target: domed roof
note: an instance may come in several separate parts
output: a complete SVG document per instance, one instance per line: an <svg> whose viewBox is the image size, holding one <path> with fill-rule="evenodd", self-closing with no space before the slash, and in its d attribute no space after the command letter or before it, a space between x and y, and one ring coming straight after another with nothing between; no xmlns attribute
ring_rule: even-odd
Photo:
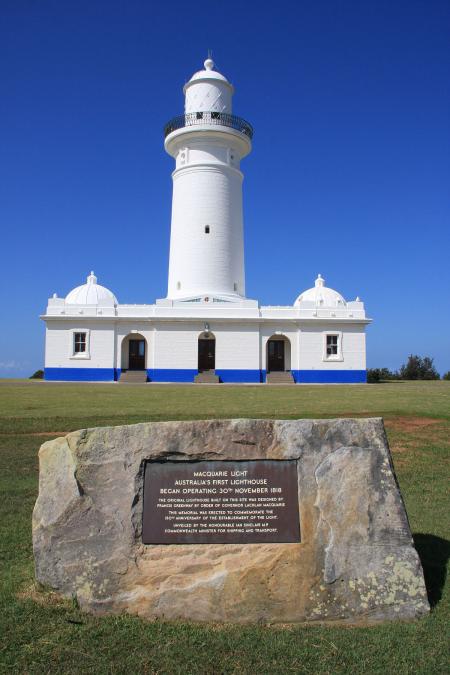
<svg viewBox="0 0 450 675"><path fill-rule="evenodd" d="M202 70L195 72L185 87L190 84L198 80L219 80L227 84L231 87L233 86L228 82L227 78L220 73L214 69L214 62L209 58L204 61L204 70Z"/></svg>
<svg viewBox="0 0 450 675"><path fill-rule="evenodd" d="M95 276L93 271L91 271L86 283L73 289L65 298L65 303L72 305L105 305L110 306L111 304L118 305L118 300L110 290L103 286L97 284L97 277Z"/></svg>
<svg viewBox="0 0 450 675"><path fill-rule="evenodd" d="M320 274L315 281L315 286L305 291L299 295L295 301L294 306L298 306L303 302L314 302L316 306L330 307L345 306L346 302L342 295L341 295L336 291L325 286L325 281Z"/></svg>

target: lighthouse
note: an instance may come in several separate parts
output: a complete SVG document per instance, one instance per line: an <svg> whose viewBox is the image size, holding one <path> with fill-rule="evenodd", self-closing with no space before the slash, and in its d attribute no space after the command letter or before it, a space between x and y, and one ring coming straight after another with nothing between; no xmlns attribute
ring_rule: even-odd
<svg viewBox="0 0 450 675"><path fill-rule="evenodd" d="M242 192L243 175L240 168L241 160L251 151L252 127L247 121L232 114L233 85L215 69L214 62L209 57L204 63L204 69L196 72L184 86L185 104L184 114L174 118L165 127L165 149L175 160L175 169L172 174L173 188L168 285L168 300L207 298L218 301L238 301L245 297L245 285Z"/></svg>
<svg viewBox="0 0 450 675"><path fill-rule="evenodd" d="M365 329L370 322L360 297L349 301L327 285L319 273L314 285L301 292L292 304L268 306L246 296L245 283L241 160L251 152L253 129L248 122L232 113L233 86L209 58L184 86L185 111L164 125L165 149L174 160L171 229L167 295L150 304L120 303L115 293L98 283L92 271L85 284L78 286L61 298L56 294L49 298L46 311L42 318L46 324L45 380L88 381L216 383L361 383L366 381L366 356Z"/></svg>

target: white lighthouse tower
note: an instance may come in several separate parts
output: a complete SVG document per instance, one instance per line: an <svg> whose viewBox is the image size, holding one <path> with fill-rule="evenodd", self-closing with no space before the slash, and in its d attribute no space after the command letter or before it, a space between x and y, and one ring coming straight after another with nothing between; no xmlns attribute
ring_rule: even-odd
<svg viewBox="0 0 450 675"><path fill-rule="evenodd" d="M252 126L244 120L232 114L233 87L224 76L215 70L213 61L209 57L204 63L204 69L194 74L184 87L185 101L185 114L171 120L165 127L165 149L177 161L173 175L173 192L168 289L168 299L188 299L203 296L231 301L242 299L245 295L242 196L243 175L240 169L240 161L251 151Z"/></svg>

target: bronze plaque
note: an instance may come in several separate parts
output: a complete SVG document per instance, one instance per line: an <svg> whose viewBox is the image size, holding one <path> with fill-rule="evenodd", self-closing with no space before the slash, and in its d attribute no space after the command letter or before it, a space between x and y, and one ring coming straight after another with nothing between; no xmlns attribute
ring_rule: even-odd
<svg viewBox="0 0 450 675"><path fill-rule="evenodd" d="M145 469L143 504L143 544L260 543L287 543L300 541L299 509L297 468L295 460L269 460L229 461L147 461Z"/></svg>

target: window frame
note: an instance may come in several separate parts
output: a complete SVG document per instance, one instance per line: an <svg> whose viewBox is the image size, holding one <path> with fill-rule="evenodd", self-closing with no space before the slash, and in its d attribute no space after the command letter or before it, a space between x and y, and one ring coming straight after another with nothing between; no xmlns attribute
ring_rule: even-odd
<svg viewBox="0 0 450 675"><path fill-rule="evenodd" d="M86 328L75 328L70 330L70 339L69 354L69 358L78 360L83 359L90 359L90 330ZM85 351L79 352L75 352L75 335L81 333L85 333Z"/></svg>
<svg viewBox="0 0 450 675"><path fill-rule="evenodd" d="M322 360L328 362L340 362L344 361L343 354L342 346L343 338L342 331L323 331L323 353ZM337 337L337 353L329 355L327 352L327 337Z"/></svg>

